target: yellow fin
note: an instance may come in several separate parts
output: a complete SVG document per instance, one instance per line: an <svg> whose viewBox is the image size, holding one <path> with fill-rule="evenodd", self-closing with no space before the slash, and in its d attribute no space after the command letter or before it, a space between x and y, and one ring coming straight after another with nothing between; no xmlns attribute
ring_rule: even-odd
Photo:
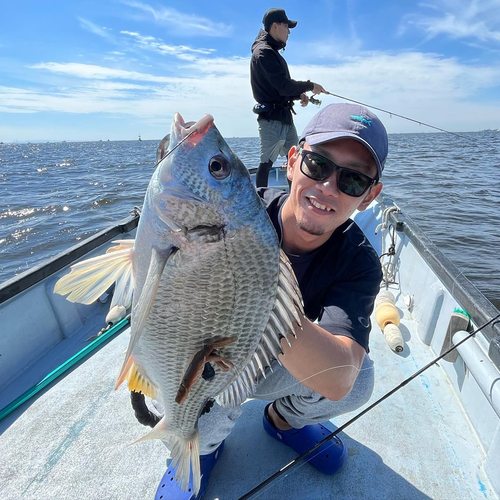
<svg viewBox="0 0 500 500"><path fill-rule="evenodd" d="M119 377L115 386L116 390L124 380L128 380L128 386L129 390L141 393L154 399L157 399L158 390L156 386L151 382L147 376L142 373L135 363L132 356L130 356L125 365Z"/></svg>

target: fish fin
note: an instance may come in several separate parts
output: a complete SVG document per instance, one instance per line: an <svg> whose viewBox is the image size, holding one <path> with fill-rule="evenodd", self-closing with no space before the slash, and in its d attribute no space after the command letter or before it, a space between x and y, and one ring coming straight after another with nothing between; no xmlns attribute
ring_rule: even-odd
<svg viewBox="0 0 500 500"><path fill-rule="evenodd" d="M134 239L128 239L124 240L115 240L111 242L118 245L111 247L106 251L106 253L110 253L114 251L124 250L131 249L134 247L135 241Z"/></svg>
<svg viewBox="0 0 500 500"><path fill-rule="evenodd" d="M128 386L129 390L141 393L154 399L158 399L159 391L157 387L141 370L134 362L133 356L130 356L125 365L125 369L122 373L115 386L115 390L119 387L124 380L128 380Z"/></svg>
<svg viewBox="0 0 500 500"><path fill-rule="evenodd" d="M96 301L112 284L116 282L115 292L119 293L113 299L111 307L118 305L130 306L131 296L133 290L132 261L134 240L119 240L117 247L112 247L103 255L88 259L71 266L71 272L58 280L55 285L54 292L61 295L69 294L66 298L71 302L76 302L88 305Z"/></svg>
<svg viewBox="0 0 500 500"><path fill-rule="evenodd" d="M283 306L288 317L291 321L297 323L300 327L300 315L304 315L304 311L302 297L298 283L290 262L284 251L280 248L280 268L278 288L277 298L277 302ZM293 327L291 332L293 335Z"/></svg>
<svg viewBox="0 0 500 500"><path fill-rule="evenodd" d="M151 439L159 439L165 442L170 450L173 460L172 465L177 468L175 478L180 485L182 490L186 491L188 487L191 469L193 472L193 488L195 496L199 491L201 483L200 458L200 439L199 432L196 430L190 438L185 438L168 430L168 427L164 416L153 429L150 433L136 441L132 444Z"/></svg>
<svg viewBox="0 0 500 500"><path fill-rule="evenodd" d="M300 326L300 315L304 313L300 289L292 268L285 253L281 249L280 254L280 268L276 298L276 301L265 329L262 338L246 368L242 371L237 379L232 382L230 386L216 397L217 403L224 407L231 407L241 405L255 390L260 376L266 378L266 368L272 369L271 365L274 360L279 362L279 355L283 353L280 340L284 337L290 345L287 334L295 335L294 322Z"/></svg>
<svg viewBox="0 0 500 500"><path fill-rule="evenodd" d="M265 369L260 358L260 354L256 351L248 364L235 380L222 392L215 398L216 402L223 407L229 408L241 405L246 399L252 395L255 390L257 385L258 375L261 366Z"/></svg>
<svg viewBox="0 0 500 500"><path fill-rule="evenodd" d="M145 282L142 288L142 292L135 305L132 312L131 332L131 336L123 364L118 378L118 382L122 381L126 378L125 371L132 353L142 333L150 311L153 304L160 281L163 270L168 259L176 249L172 249L167 258L163 256L153 247L149 267Z"/></svg>

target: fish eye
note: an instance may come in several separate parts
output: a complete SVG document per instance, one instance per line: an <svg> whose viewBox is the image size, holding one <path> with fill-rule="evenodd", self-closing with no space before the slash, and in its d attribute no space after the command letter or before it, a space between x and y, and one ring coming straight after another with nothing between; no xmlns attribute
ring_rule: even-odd
<svg viewBox="0 0 500 500"><path fill-rule="evenodd" d="M221 180L229 176L231 170L229 162L225 156L221 154L218 154L210 159L208 167L211 175L217 180Z"/></svg>

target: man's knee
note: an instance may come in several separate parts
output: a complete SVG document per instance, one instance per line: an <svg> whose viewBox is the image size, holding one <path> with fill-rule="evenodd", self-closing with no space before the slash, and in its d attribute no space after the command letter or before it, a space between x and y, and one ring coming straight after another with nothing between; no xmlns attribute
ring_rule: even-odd
<svg viewBox="0 0 500 500"><path fill-rule="evenodd" d="M340 400L333 401L313 392L310 395L298 396L293 395L284 397L277 401L278 408L288 422L293 426L298 428L309 424L328 420L343 414L355 411L365 404L370 400L373 391L374 383L373 373L365 373L362 377L358 379L350 393Z"/></svg>

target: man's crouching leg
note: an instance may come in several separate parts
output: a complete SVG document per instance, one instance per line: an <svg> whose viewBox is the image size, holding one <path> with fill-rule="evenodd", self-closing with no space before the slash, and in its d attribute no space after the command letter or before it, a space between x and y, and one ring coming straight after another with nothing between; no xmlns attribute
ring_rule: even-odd
<svg viewBox="0 0 500 500"><path fill-rule="evenodd" d="M263 397L266 393L280 395L274 402L266 407L263 420L264 427L270 436L292 448L298 454L302 454L332 433L321 423L345 413L355 411L369 400L373 391L374 382L373 363L366 355L361 370L351 392L340 401L332 401L307 388L298 382L293 383L294 378L284 369L277 374L275 390L272 390L272 385L266 383L259 385L258 394L263 399L271 399ZM335 474L341 470L347 458L347 449L340 437L336 436L320 447L307 458L308 462L318 470L326 474Z"/></svg>
<svg viewBox="0 0 500 500"><path fill-rule="evenodd" d="M358 376L350 393L339 401L332 401L311 390L306 388L300 384L300 389L296 390L294 395L292 388L291 394L277 399L275 405L276 409L293 428L298 429L311 424L323 422L334 418L340 415L354 411L368 402L372 394L374 385L374 374L373 363L369 356L365 354L365 358Z"/></svg>

